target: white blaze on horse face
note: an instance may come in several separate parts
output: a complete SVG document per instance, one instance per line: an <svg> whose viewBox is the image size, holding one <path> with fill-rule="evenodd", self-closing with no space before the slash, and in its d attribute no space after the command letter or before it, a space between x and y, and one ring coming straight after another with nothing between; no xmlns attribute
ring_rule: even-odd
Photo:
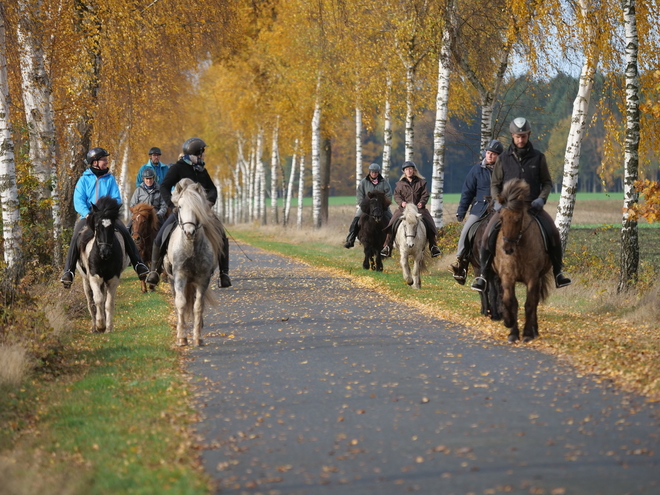
<svg viewBox="0 0 660 495"><path fill-rule="evenodd" d="M107 228L111 226L112 225L112 221L108 219L102 219L101 223L104 228Z"/></svg>

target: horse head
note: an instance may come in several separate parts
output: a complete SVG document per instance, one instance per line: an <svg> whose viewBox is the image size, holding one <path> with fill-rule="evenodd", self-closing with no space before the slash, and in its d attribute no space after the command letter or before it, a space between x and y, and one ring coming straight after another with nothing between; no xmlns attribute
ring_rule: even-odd
<svg viewBox="0 0 660 495"><path fill-rule="evenodd" d="M509 181L505 184L501 194L497 197L502 207L500 211L501 222L501 232L503 241L503 250L508 255L513 254L526 229L530 225L531 221L525 222L526 214L526 200L529 194L529 185L522 179L515 179Z"/></svg>
<svg viewBox="0 0 660 495"><path fill-rule="evenodd" d="M419 224L421 220L422 214L420 214L416 205L408 203L405 208L403 213L401 226L403 227L407 245L412 248L414 246L417 236Z"/></svg>
<svg viewBox="0 0 660 495"><path fill-rule="evenodd" d="M154 207L146 203L139 203L134 206L129 208L132 214L132 237L135 243L140 247L144 241L145 237L149 238L148 234L155 230L158 220Z"/></svg>
<svg viewBox="0 0 660 495"><path fill-rule="evenodd" d="M188 240L194 240L197 231L202 227L203 219L207 217L210 211L209 205L204 188L190 179L183 179L176 184L172 197L173 202L178 208L178 216L179 226Z"/></svg>
<svg viewBox="0 0 660 495"><path fill-rule="evenodd" d="M101 259L104 260L110 259L113 253L113 245L115 241L115 222L118 218L120 205L115 199L109 196L104 196L98 199L97 204L92 204L92 209L87 218L87 225L94 233L94 241L96 245Z"/></svg>
<svg viewBox="0 0 660 495"><path fill-rule="evenodd" d="M384 209L382 199L382 195L374 194L374 192L370 192L367 194L369 201L369 209L368 214L373 217L376 222L380 223L382 219Z"/></svg>

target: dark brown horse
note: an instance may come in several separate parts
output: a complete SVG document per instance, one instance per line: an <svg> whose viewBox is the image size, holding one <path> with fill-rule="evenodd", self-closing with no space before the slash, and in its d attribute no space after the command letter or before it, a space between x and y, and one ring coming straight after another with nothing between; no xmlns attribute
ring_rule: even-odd
<svg viewBox="0 0 660 495"><path fill-rule="evenodd" d="M498 234L493 262L493 268L501 280L502 288L503 317L505 326L511 329L508 338L509 342L516 342L520 338L517 320L518 304L515 292L515 286L518 281L526 285L527 292L525 306L525 323L523 331L523 342L529 342L538 336L538 328L537 307L547 296L550 285L552 264L546 250L541 229L535 218L528 213L529 204L525 201L529 194L529 185L523 179L514 179L506 183L498 199L503 208L500 210L501 228Z"/></svg>
<svg viewBox="0 0 660 495"><path fill-rule="evenodd" d="M359 231L358 238L364 249L364 253L363 268L367 270L383 271L383 267L381 254L381 250L385 241L386 234L383 230L386 224L383 220L385 210L390 207L391 202L382 191L375 190L368 193L366 197L361 201L360 207L362 214L359 220Z"/></svg>
<svg viewBox="0 0 660 495"><path fill-rule="evenodd" d="M158 231L158 219L154 207L146 203L138 203L134 207L129 208L132 213L131 227L132 233L132 237L143 260L148 261L152 259L152 249L154 241ZM141 280L142 292L147 292L147 284Z"/></svg>
<svg viewBox="0 0 660 495"><path fill-rule="evenodd" d="M480 253L482 245L488 241L488 236L484 235L490 220L494 216L494 212L491 201L487 210L477 223L473 225L466 239L466 244L469 244L469 262L473 269L474 275L477 276L481 273L480 260ZM498 275L493 270L489 270L483 275L487 281L486 289L480 293L481 303L481 314L497 321L502 320L501 309L502 297L501 283Z"/></svg>

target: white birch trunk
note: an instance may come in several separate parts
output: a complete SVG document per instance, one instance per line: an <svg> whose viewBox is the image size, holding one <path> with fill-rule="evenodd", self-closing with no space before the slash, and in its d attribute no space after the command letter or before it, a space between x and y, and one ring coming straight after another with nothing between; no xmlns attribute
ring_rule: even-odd
<svg viewBox="0 0 660 495"><path fill-rule="evenodd" d="M122 199L124 223L127 223L130 215L129 204L129 197L130 189L128 177L128 166L130 150L129 137L129 131L127 130L123 133L119 148L123 150L122 155L120 169L120 179L119 183L120 193Z"/></svg>
<svg viewBox="0 0 660 495"><path fill-rule="evenodd" d="M290 174L288 182L287 191L284 209L283 222L285 226L289 224L289 219L291 203L293 192L293 187L296 170L297 162L297 154L300 140L296 139L294 145L294 152L292 158Z"/></svg>
<svg viewBox="0 0 660 495"><path fill-rule="evenodd" d="M236 221L240 223L243 213L242 209L243 203L243 190L241 182L241 174L240 157L237 161L232 174L233 182L233 188L235 192L236 200Z"/></svg>
<svg viewBox="0 0 660 495"><path fill-rule="evenodd" d="M275 224L279 224L278 213L278 178L279 158L278 145L279 123L279 117L277 117L277 121L273 131L271 155L271 221Z"/></svg>
<svg viewBox="0 0 660 495"><path fill-rule="evenodd" d="M626 83L626 128L624 160L624 211L622 220L620 272L618 288L619 292L626 290L637 281L639 261L639 245L637 221L632 218L628 209L638 202L640 196L633 185L638 179L640 124L639 99L640 95L638 63L638 34L636 22L636 0L622 0L625 33Z"/></svg>
<svg viewBox="0 0 660 495"><path fill-rule="evenodd" d="M392 133L391 110L391 96L392 80L389 72L387 73L385 103L384 118L383 152L381 173L385 180L389 180L389 176L391 165L391 153Z"/></svg>
<svg viewBox="0 0 660 495"><path fill-rule="evenodd" d="M254 146L252 146L250 151L249 158L249 193L248 191L249 199L249 220L251 221L255 220L256 216L256 171L256 163L255 159L256 155Z"/></svg>
<svg viewBox="0 0 660 495"><path fill-rule="evenodd" d="M2 211L4 260L9 270L16 272L20 267L21 250L20 212L19 207L11 123L10 116L10 98L7 71L7 65L5 49L6 45L4 4L0 4L0 204Z"/></svg>
<svg viewBox="0 0 660 495"><path fill-rule="evenodd" d="M414 153L414 81L415 71L413 66L410 63L406 68L406 112L405 135L405 161L413 161Z"/></svg>
<svg viewBox="0 0 660 495"><path fill-rule="evenodd" d="M362 179L362 142L361 138L362 132L362 113L360 107L356 104L355 111L355 144L356 148L355 181L356 191ZM359 92L359 87L355 90Z"/></svg>
<svg viewBox="0 0 660 495"><path fill-rule="evenodd" d="M300 169L298 189L297 219L297 228L302 230L303 222L303 209L304 187L305 156L304 152L302 152L300 158Z"/></svg>
<svg viewBox="0 0 660 495"><path fill-rule="evenodd" d="M559 231L563 250L565 250L569 232L572 221L577 191L579 164L581 153L581 146L586 128L589 105L599 57L599 53L596 42L597 33L589 18L591 14L591 5L590 0L579 0L582 20L586 25L585 34L587 38L588 47L580 76L578 92L574 101L570 129L566 147L560 200L556 211L555 224Z"/></svg>
<svg viewBox="0 0 660 495"><path fill-rule="evenodd" d="M320 134L321 126L321 120L320 85L320 79L317 88L317 95L311 128L312 133L311 140L312 166L312 219L313 229L320 229L322 224L321 207L321 178L320 155L321 138Z"/></svg>
<svg viewBox="0 0 660 495"><path fill-rule="evenodd" d="M262 128L259 128L257 136L256 159L258 182L258 217L261 225L266 225L266 180L264 163L262 159L264 134Z"/></svg>
<svg viewBox="0 0 660 495"><path fill-rule="evenodd" d="M42 11L40 1L29 3L25 0L20 0L18 4L19 10L19 19L17 29L17 37L20 61L20 65L22 92L26 121L29 135L29 157L33 173L39 182L39 195L41 199L50 197L51 178L55 157L55 136L54 113L52 101L52 91L50 78L46 68L44 51L40 43L38 21Z"/></svg>
<svg viewBox="0 0 660 495"><path fill-rule="evenodd" d="M443 31L442 44L439 59L438 86L436 101L436 115L434 133L433 167L431 189L431 214L438 229L444 226L443 214L444 210L443 200L445 157L445 133L448 115L449 84L450 74L450 33L447 26Z"/></svg>

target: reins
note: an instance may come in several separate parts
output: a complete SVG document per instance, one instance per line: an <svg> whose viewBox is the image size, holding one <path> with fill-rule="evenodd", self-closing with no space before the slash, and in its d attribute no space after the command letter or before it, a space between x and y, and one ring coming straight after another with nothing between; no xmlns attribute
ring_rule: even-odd
<svg viewBox="0 0 660 495"><path fill-rule="evenodd" d="M523 228L522 223L524 219L524 212L523 212L521 220L521 225L520 232L518 236L515 240L508 238L503 235L502 237L504 241L518 245L521 239L524 234L529 228L534 221L534 220L535 219L531 218L529 223L528 223L527 227ZM514 211L510 208L506 206L503 206L504 209L508 209L512 211Z"/></svg>

